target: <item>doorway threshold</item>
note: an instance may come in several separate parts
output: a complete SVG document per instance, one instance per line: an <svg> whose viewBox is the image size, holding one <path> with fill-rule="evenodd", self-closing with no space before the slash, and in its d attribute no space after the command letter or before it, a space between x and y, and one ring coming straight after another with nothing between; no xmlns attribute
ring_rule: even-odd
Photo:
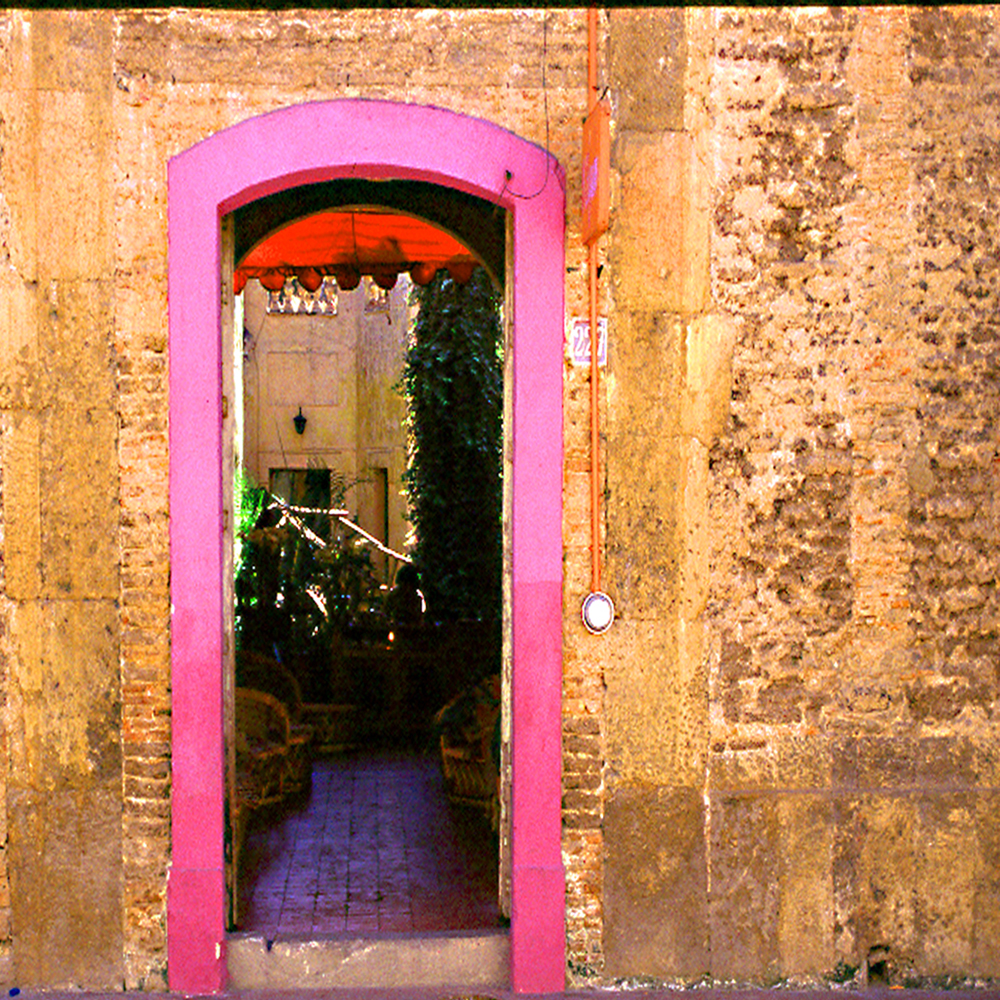
<svg viewBox="0 0 1000 1000"><path fill-rule="evenodd" d="M354 989L434 988L463 987L506 989L509 983L509 937L506 928L425 933L390 933L355 936L347 934L298 936L281 935L271 940L258 932L237 932L227 937L227 964L230 988L239 990Z"/></svg>

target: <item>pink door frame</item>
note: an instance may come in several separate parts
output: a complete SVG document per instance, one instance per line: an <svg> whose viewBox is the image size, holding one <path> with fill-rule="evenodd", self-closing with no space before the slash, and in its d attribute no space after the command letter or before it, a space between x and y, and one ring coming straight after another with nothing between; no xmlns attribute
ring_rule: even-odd
<svg viewBox="0 0 1000 1000"><path fill-rule="evenodd" d="M512 788L511 985L517 992L548 993L565 988L565 888L561 855L562 397L564 282L564 176L556 160L544 150L491 123L435 108L378 101L346 100L299 105L254 118L217 133L171 159L168 165L172 720L173 729L172 860L168 886L168 952L170 989L190 994L217 992L225 987L224 784L222 681L222 566L220 218L261 196L299 185L346 177L419 179L458 189L500 204L513 215L513 367L512 598Z"/></svg>

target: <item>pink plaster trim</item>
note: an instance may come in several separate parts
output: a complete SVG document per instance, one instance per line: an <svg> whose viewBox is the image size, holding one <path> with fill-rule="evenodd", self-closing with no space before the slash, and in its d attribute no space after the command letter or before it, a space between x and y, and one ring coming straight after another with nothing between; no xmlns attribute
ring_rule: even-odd
<svg viewBox="0 0 1000 1000"><path fill-rule="evenodd" d="M498 202L513 213L513 664L512 722L513 798L511 984L518 992L545 993L564 989L564 881L561 854L561 639L562 361L564 262L564 176L556 161L543 150L486 121L435 108L376 101L346 100L299 105L249 120L214 135L170 160L168 167L170 386L170 468L173 728L172 866L168 890L169 988L186 993L218 992L225 984L223 844L221 398L219 290L220 216L261 196L304 183L352 176L421 179L456 188Z"/></svg>

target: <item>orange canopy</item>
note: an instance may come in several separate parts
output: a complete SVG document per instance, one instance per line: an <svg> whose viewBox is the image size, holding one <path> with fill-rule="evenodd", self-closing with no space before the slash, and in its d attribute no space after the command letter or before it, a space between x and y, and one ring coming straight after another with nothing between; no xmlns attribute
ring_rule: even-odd
<svg viewBox="0 0 1000 1000"><path fill-rule="evenodd" d="M386 289L393 287L400 272L407 271L416 284L426 285L441 267L446 267L453 279L462 284L468 281L478 261L471 251L448 233L421 219L396 212L367 208L363 210L330 210L301 218L278 230L251 249L237 266L234 281L236 294L242 291L248 278L256 276L268 290L279 291L287 277L296 276L303 287L311 292L318 289L324 276L332 275L344 291L357 287L362 274L372 275L377 284Z"/></svg>

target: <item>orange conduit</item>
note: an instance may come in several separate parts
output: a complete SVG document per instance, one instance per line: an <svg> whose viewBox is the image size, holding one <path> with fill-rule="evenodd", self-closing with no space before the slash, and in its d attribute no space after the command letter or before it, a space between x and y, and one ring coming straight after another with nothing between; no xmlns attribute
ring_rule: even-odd
<svg viewBox="0 0 1000 1000"><path fill-rule="evenodd" d="M591 477L591 592L598 592L601 587L600 528L600 448L599 425L599 365L598 360L599 338L597 316L597 238L588 244L589 321L590 341L590 419ZM598 103L597 84L597 9L591 6L588 11L588 115L594 110Z"/></svg>

